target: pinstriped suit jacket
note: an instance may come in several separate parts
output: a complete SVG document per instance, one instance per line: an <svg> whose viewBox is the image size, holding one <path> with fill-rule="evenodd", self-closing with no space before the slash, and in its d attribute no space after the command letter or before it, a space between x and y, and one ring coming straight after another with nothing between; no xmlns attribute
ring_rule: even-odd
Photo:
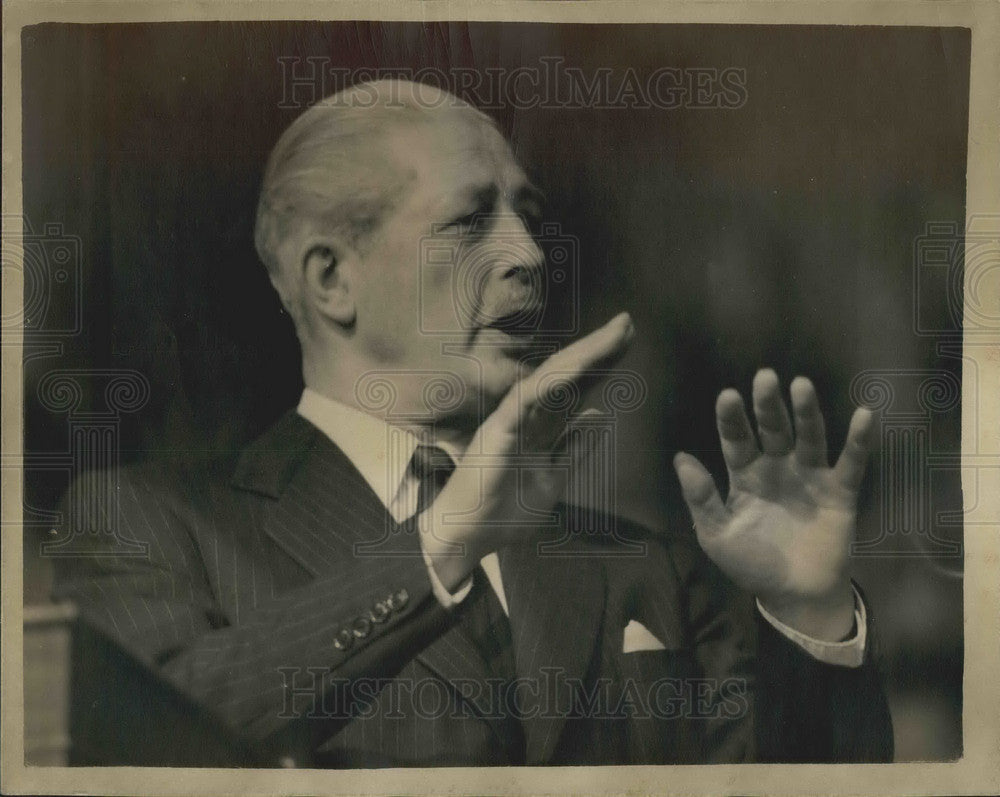
<svg viewBox="0 0 1000 797"><path fill-rule="evenodd" d="M341 767L513 764L701 763L731 761L862 761L891 759L892 739L888 713L871 654L862 668L849 669L818 663L761 620L747 627L733 620L725 580L690 539L650 533L621 521L618 534L645 544L642 556L620 556L619 543L572 533L573 512L559 511L568 536L561 556L539 555L534 545L501 551L501 571L509 604L518 682L514 693L491 681L477 651L434 598L412 525L396 525L345 455L309 422L290 412L237 458L202 466L148 467L122 472L118 488L117 535L149 545L146 557L109 557L108 519L89 515L82 482L70 491L64 514L70 529L85 530L94 555L57 562L56 598L73 600L88 621L240 737L250 741L262 762ZM633 618L651 630L666 649L623 654L623 629ZM523 746L511 723L523 726ZM514 700L520 720L507 716Z"/></svg>

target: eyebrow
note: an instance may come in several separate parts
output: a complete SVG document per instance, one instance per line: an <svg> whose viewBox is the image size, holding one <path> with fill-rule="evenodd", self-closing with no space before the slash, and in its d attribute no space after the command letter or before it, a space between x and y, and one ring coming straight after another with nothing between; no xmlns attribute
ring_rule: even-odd
<svg viewBox="0 0 1000 797"><path fill-rule="evenodd" d="M542 205L547 204L547 195L533 183L527 180L515 193L513 197L521 199L530 199Z"/></svg>
<svg viewBox="0 0 1000 797"><path fill-rule="evenodd" d="M498 186L495 183L492 182L473 187L467 194L467 199L475 203L477 208L481 208L485 207L490 209L494 208L500 193Z"/></svg>
<svg viewBox="0 0 1000 797"><path fill-rule="evenodd" d="M461 206L466 207L474 204L476 208L487 208L492 211L501 195L498 185L492 181L472 186L462 193ZM547 199L544 193L529 180L520 185L512 192L507 192L503 195L514 204L525 201L532 201L544 207L547 203Z"/></svg>

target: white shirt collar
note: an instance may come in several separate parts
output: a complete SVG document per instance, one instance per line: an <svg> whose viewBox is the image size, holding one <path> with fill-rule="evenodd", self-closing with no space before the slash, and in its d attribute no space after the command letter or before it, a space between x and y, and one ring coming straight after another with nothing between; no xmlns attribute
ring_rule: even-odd
<svg viewBox="0 0 1000 797"><path fill-rule="evenodd" d="M336 445L342 450L386 507L391 504L405 476L408 465L419 440L410 432L390 425L383 420L360 410L324 396L307 387L304 391L297 409L298 413L317 427Z"/></svg>
<svg viewBox="0 0 1000 797"><path fill-rule="evenodd" d="M406 484L409 463L419 442L418 438L409 430L389 424L385 420L325 396L307 387L303 392L297 410L301 416L312 423L343 451L388 510L400 521L415 511L416 494L414 485ZM462 452L449 442L435 442L457 462Z"/></svg>

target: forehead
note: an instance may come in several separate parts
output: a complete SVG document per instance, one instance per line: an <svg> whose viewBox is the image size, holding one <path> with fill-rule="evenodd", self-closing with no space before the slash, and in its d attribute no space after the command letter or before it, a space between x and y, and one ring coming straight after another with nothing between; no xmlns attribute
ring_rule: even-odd
<svg viewBox="0 0 1000 797"><path fill-rule="evenodd" d="M412 199L419 204L442 204L451 201L461 201L469 195L493 186L502 194L514 194L530 184L524 171L518 164L508 143L494 126L474 113L461 109L445 113L418 124L400 129L392 138L392 145L396 159L405 164L414 177Z"/></svg>

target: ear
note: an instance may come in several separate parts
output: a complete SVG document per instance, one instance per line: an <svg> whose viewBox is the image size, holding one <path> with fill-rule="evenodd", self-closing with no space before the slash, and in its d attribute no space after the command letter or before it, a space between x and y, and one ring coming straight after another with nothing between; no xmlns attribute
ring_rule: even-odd
<svg viewBox="0 0 1000 797"><path fill-rule="evenodd" d="M325 317L344 327L353 325L356 315L356 307L351 288L352 265L355 257L354 250L336 238L328 236L317 236L303 241L299 249L303 281L303 299Z"/></svg>

